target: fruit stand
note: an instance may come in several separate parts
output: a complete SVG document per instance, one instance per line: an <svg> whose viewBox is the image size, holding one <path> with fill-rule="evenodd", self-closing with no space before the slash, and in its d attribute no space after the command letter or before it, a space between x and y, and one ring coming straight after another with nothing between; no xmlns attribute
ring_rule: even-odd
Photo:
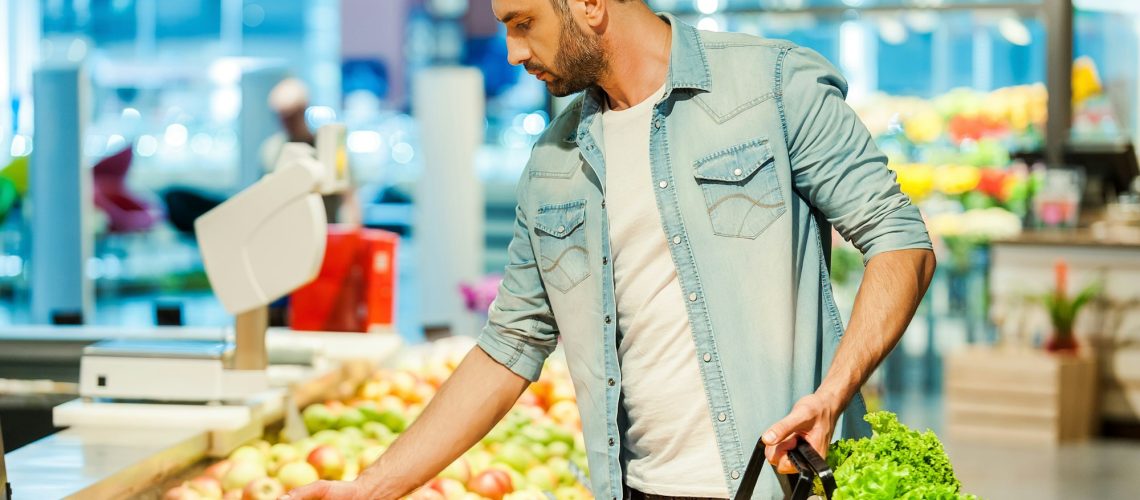
<svg viewBox="0 0 1140 500"><path fill-rule="evenodd" d="M147 492L144 497L171 499L223 498L274 499L287 490L322 479L351 480L377 459L417 416L472 346L469 339L452 339L405 350L383 368L374 370L361 380L350 380L352 391L343 391L338 397L306 405L299 412L303 430L278 425L267 429L264 437L245 443L220 460L212 459L198 463ZM422 499L545 499L547 492L560 499L590 498L585 485L587 469L579 416L565 362L556 354L548 363L541 379L529 387L512 411L483 440L409 498Z"/></svg>

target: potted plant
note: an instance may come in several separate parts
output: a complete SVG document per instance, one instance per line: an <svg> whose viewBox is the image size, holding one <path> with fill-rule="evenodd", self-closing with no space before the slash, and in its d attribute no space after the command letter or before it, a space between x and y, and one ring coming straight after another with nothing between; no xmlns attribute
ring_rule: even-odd
<svg viewBox="0 0 1140 500"><path fill-rule="evenodd" d="M1055 287L1053 292L1041 295L1038 299L1044 306L1049 314L1052 326L1052 332L1044 345L1045 351L1067 353L1076 352L1078 345L1073 330L1073 324L1081 309L1099 294L1099 286L1095 284L1090 285L1081 290L1076 296L1070 297L1067 291L1067 281L1068 267L1065 261L1060 260L1054 265Z"/></svg>

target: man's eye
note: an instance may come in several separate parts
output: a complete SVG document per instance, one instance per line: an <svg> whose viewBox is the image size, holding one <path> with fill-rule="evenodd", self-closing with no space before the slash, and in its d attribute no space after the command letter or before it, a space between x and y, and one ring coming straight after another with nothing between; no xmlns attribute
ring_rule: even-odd
<svg viewBox="0 0 1140 500"><path fill-rule="evenodd" d="M525 21L527 22L523 22L516 25L517 26L515 27L521 31L525 31L529 30L530 26L530 21Z"/></svg>

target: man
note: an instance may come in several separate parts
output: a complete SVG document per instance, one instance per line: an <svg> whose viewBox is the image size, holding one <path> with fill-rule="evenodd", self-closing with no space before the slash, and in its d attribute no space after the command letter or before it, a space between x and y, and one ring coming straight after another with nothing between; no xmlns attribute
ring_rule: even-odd
<svg viewBox="0 0 1140 500"><path fill-rule="evenodd" d="M823 454L832 438L864 434L859 387L900 338L931 278L936 263L919 212L900 191L868 133L844 101L845 82L821 56L788 43L735 34L699 32L669 16L659 17L639 0L493 0L494 13L506 26L510 63L523 65L557 96L585 90L553 123L537 144L519 184L516 228L504 280L478 343L414 425L377 462L352 483L321 482L292 494L304 498L396 498L426 481L475 443L503 416L538 373L561 336L581 411L593 492L598 498L728 497L736 494L754 443L763 436L767 457L783 473L795 471L785 453L801 437ZM831 224L865 255L866 271L845 335L826 273ZM781 497L774 473L764 472L753 497Z"/></svg>

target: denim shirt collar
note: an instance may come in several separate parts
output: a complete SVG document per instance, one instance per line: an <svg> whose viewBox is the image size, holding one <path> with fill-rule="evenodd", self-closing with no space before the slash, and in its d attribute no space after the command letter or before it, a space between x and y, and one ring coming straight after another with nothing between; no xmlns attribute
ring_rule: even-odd
<svg viewBox="0 0 1140 500"><path fill-rule="evenodd" d="M670 24L672 31L669 68L664 98L668 98L675 89L690 89L708 92L711 87L710 71L705 49L698 30L694 27L685 23L668 13L662 13L657 15ZM568 142L577 142L582 145L580 141L590 135L590 130L603 108L604 91L599 87L595 86L586 90L580 102L581 107L577 129L573 134L564 139Z"/></svg>

